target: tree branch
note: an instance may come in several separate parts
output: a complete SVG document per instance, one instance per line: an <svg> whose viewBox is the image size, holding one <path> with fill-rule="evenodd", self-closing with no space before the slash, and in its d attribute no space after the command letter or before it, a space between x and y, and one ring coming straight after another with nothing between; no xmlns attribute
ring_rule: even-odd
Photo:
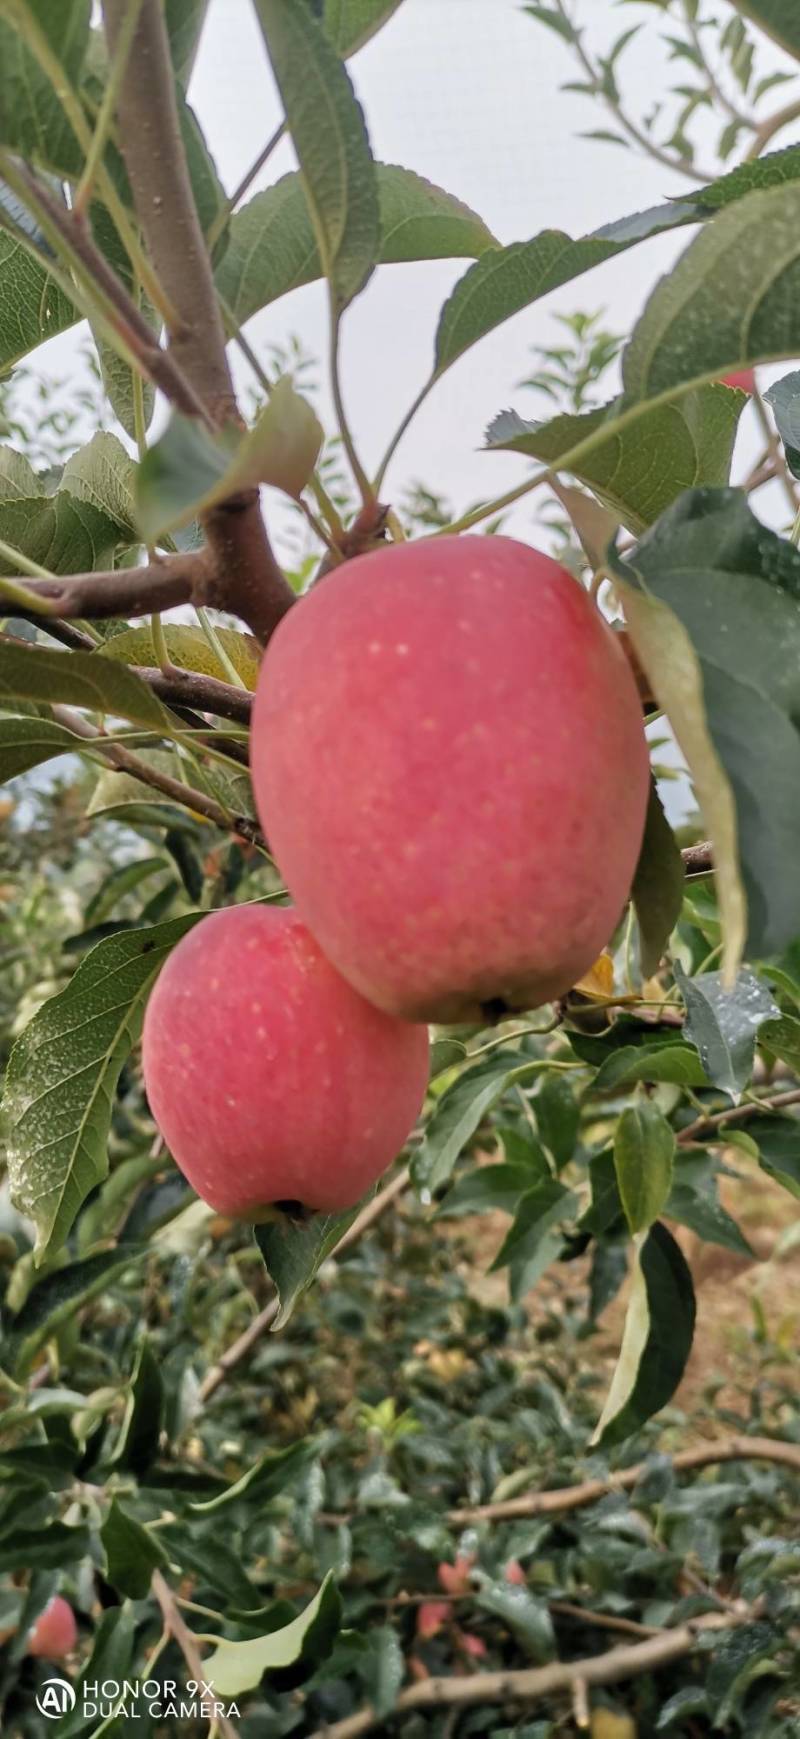
<svg viewBox="0 0 800 1739"><path fill-rule="evenodd" d="M756 1610L743 1604L740 1609L722 1614L710 1613L632 1645L616 1647L601 1655L571 1662L554 1662L532 1669L478 1673L465 1677L434 1677L410 1686L400 1694L391 1712L393 1718L413 1710L435 1707L462 1708L481 1704L506 1703L530 1704L563 1691L573 1691L580 1682L585 1686L611 1684L652 1672L692 1652L703 1633L727 1629L752 1622ZM311 1739L358 1739L382 1725L384 1719L369 1708L316 1731Z"/></svg>
<svg viewBox="0 0 800 1739"><path fill-rule="evenodd" d="M205 550L157 557L141 567L90 572L44 580L33 579L26 582L26 590L31 594L31 615L48 631L48 617L102 620L148 614L192 602L206 587L209 560Z"/></svg>
<svg viewBox="0 0 800 1739"><path fill-rule="evenodd" d="M151 1590L161 1610L165 1629L174 1640L182 1654L190 1675L199 1688L205 1684L203 1663L195 1636L185 1623L168 1583L160 1570L154 1570L151 1580ZM224 1715L216 1714L212 1723L212 1729L224 1739L238 1739L238 1730Z"/></svg>
<svg viewBox="0 0 800 1739"><path fill-rule="evenodd" d="M455 1527L471 1526L482 1521L504 1521L541 1515L565 1513L588 1506L610 1494L633 1489L648 1470L648 1462L641 1462L603 1478L592 1479L573 1486L536 1492L500 1502L451 1510L446 1518ZM762 1460L787 1466L800 1476L800 1446L764 1437L737 1436L726 1440L704 1444L677 1453L671 1458L674 1471L684 1471L741 1460Z"/></svg>
<svg viewBox="0 0 800 1739"><path fill-rule="evenodd" d="M206 794L155 768L118 743L107 742L102 733L79 713L70 708L55 704L51 708L54 719L88 743L119 771L156 790L171 801L202 815L223 831L236 833L263 847L265 843L258 827L249 817L233 816Z"/></svg>
<svg viewBox="0 0 800 1739"><path fill-rule="evenodd" d="M710 873L714 868L711 842L702 842L683 849L681 853L686 875L691 876Z"/></svg>
<svg viewBox="0 0 800 1739"><path fill-rule="evenodd" d="M134 673L147 684L157 696L170 706L188 706L203 712L248 726L251 718L254 696L248 691L236 688L218 679L174 666L167 672L154 667L130 666Z"/></svg>
<svg viewBox="0 0 800 1739"><path fill-rule="evenodd" d="M677 1145L690 1144L731 1123L740 1123L759 1113L770 1113L777 1109L800 1102L800 1087L760 1100L752 1100L718 1113L700 1117L677 1134Z"/></svg>
<svg viewBox="0 0 800 1739"><path fill-rule="evenodd" d="M170 334L168 354L174 358L216 427L240 420L227 358L223 317L216 292L210 256L195 207L181 134L162 0L143 0L130 57L120 84L118 114L121 145L144 238L159 279L180 314L181 325ZM212 565L206 569L203 602L230 609L242 617L263 644L295 598L273 554L261 515L257 489L244 491L202 517ZM125 0L104 0L103 11L110 52L114 56L125 17Z"/></svg>

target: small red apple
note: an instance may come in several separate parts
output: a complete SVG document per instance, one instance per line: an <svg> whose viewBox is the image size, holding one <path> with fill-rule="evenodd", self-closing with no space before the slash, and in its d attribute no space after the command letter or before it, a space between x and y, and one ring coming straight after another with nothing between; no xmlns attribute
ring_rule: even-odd
<svg viewBox="0 0 800 1739"><path fill-rule="evenodd" d="M143 1038L144 1079L151 1110L172 1157L203 1200L222 1214L258 1221L269 1204L288 1201L331 1212L354 1205L397 1154L419 1115L429 1075L427 1029L395 1020L370 1005L339 976L293 910L247 904L211 914L180 940L160 973L146 1009Z"/></svg>
<svg viewBox="0 0 800 1739"><path fill-rule="evenodd" d="M416 1628L417 1636L422 1640L429 1640L436 1636L449 1621L452 1615L452 1608L449 1602L435 1601L425 1601L420 1604L417 1610Z"/></svg>
<svg viewBox="0 0 800 1739"><path fill-rule="evenodd" d="M649 789L649 766L639 698L625 653L583 588L550 557L505 537L447 537L391 546L342 564L281 620L262 661L251 734L251 764L260 818L300 913L342 975L378 1007L411 1020L469 1021L536 1007L568 990L596 960L621 915L638 857Z"/></svg>
<svg viewBox="0 0 800 1739"><path fill-rule="evenodd" d="M444 1561L437 1566L437 1579L441 1588L448 1593L455 1595L469 1593L471 1589L470 1574L476 1561L475 1554L458 1553L454 1564Z"/></svg>
<svg viewBox="0 0 800 1739"><path fill-rule="evenodd" d="M68 1601L56 1593L49 1601L38 1616L27 1637L26 1650L29 1655L55 1660L63 1659L72 1652L77 1640L77 1626L73 1610Z"/></svg>
<svg viewBox="0 0 800 1739"><path fill-rule="evenodd" d="M738 389L751 396L756 390L756 379L753 367L742 370L732 372L722 377L722 383L729 387Z"/></svg>

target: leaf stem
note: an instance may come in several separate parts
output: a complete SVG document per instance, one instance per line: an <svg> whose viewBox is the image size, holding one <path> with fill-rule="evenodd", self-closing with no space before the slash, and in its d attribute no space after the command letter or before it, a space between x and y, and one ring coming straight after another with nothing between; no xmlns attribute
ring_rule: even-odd
<svg viewBox="0 0 800 1739"><path fill-rule="evenodd" d="M101 104L96 119L90 147L72 205L73 216L80 219L84 216L90 200L93 186L113 123L119 87L126 68L143 0L127 0L127 7L109 69L108 77Z"/></svg>
<svg viewBox="0 0 800 1739"><path fill-rule="evenodd" d="M207 233L207 245L211 252L239 203L260 171L264 166L286 132L286 122L284 118L279 124L263 149L215 217Z"/></svg>
<svg viewBox="0 0 800 1739"><path fill-rule="evenodd" d="M330 352L330 383L336 418L344 449L364 507L369 510L376 505L377 497L374 487L370 482L358 456L344 406L340 372L340 342L341 322L332 301L331 308Z"/></svg>

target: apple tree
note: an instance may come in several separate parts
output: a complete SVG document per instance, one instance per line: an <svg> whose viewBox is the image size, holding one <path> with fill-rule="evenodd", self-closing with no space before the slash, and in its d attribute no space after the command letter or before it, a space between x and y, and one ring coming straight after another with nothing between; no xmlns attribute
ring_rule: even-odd
<svg viewBox="0 0 800 1739"><path fill-rule="evenodd" d="M293 1443L263 1444L237 1472L173 1453L181 1434L151 1331L148 1275L168 1229L173 1311L192 1291L184 1233L201 1201L216 1214L262 1308L196 1380L195 1409L209 1403L267 1329L292 1331L296 1306L404 1191L413 1191L432 1243L468 1213L506 1216L496 1261L517 1307L553 1264L588 1258L592 1325L624 1285L627 1306L615 1370L581 1442L600 1483L633 1453L681 1383L695 1336L696 1305L683 1232L745 1254L748 1241L717 1190L736 1171L800 1196L800 378L789 369L762 400L754 369L800 354L800 145L784 142L800 102L775 87L799 77L800 35L793 0L728 0L714 19L694 0L652 5L689 80L653 121L631 107L623 76L630 32L598 52L569 0L527 5L532 27L557 33L603 123L596 150L632 143L676 174L676 197L578 236L548 229L503 246L462 198L374 155L347 61L397 10L401 0L252 0L286 117L244 183L229 195L186 94L206 10L203 0L84 1L0 0L0 371L11 376L44 340L86 322L111 423L58 464L31 463L15 430L0 447L0 770L9 781L66 755L84 766L81 851L50 842L82 908L75 933L19 997L8 1026L3 1135L17 1241L5 1266L0 1456L11 1499L0 1511L0 1568L11 1573L5 1698L30 1657L78 1658L63 1580L95 1615L77 1684L145 1678L167 1646L211 1698L210 1729L223 1736L267 1674L282 1692L336 1659L358 1670L358 1616L343 1633L335 1551L298 1605L249 1572L263 1518L304 1480L324 1492L325 1447L310 1418ZM554 350L534 382L557 402L537 420L499 403L484 446L529 460L512 489L460 511L392 495L393 459L423 401L489 332L589 270L680 230L675 266L654 286L622 350L620 391L599 403L587 390L616 348L581 317L569 329L586 353L566 404L570 350ZM396 261L466 260L439 317L430 369L383 455L370 454L347 418L340 339L373 272ZM655 1663L719 1641L719 1703L684 1707L712 1719L732 1696L734 1658L757 1674L791 1645L778 1593L764 1594L750 1560L746 1600L676 1610ZM367 1713L342 1717L342 1739L402 1710L522 1701L614 1674L566 1661L519 1674L363 1677ZM328 300L333 428L324 429L300 366L267 367L246 334L261 309L318 279ZM115 1287L142 1300L141 1321L120 1328L113 1376L81 1329ZM538 491L558 508L558 557L504 533L503 514ZM675 830L665 814L660 743L677 743L698 810ZM284 494L303 552L290 560L262 508L261 485ZM84 851L111 826L129 842L87 893ZM68 1712L62 1733L126 1732L121 1701L97 1715ZM288 131L298 168L255 194L250 185ZM764 451L743 479L733 450L741 418L757 418ZM547 1616L521 1591L536 1660L556 1652ZM481 1522L494 1485L487 1471L448 1513ZM465 1599L473 1556L440 1578L439 1595ZM256 381L254 413L233 388L236 351ZM416 1633L433 1637L450 1622L431 1595ZM256 1731L304 1731L284 1701ZM391 1408L369 1426L394 1447L404 1430ZM781 492L769 525L753 505L761 488ZM24 821L4 818L24 863Z"/></svg>

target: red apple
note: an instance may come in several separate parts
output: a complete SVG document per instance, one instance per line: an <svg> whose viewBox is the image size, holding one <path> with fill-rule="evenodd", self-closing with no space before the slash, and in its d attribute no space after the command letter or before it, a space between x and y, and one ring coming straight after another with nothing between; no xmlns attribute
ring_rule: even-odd
<svg viewBox="0 0 800 1739"><path fill-rule="evenodd" d="M218 1212L257 1221L270 1203L289 1201L329 1212L353 1205L397 1155L418 1116L429 1076L427 1030L392 1019L371 1006L338 975L294 911L252 904L215 912L186 934L163 966L146 1010L143 1040L144 1078L151 1110L171 1154L198 1194Z"/></svg>
<svg viewBox="0 0 800 1739"><path fill-rule="evenodd" d="M26 1650L29 1655L55 1660L63 1659L72 1652L77 1640L77 1626L73 1610L68 1601L56 1593L49 1601L38 1616L27 1637Z"/></svg>
<svg viewBox="0 0 800 1739"><path fill-rule="evenodd" d="M756 390L756 383L755 372L751 367L743 370L732 372L722 377L722 383L729 387L738 389L751 396Z"/></svg>
<svg viewBox="0 0 800 1739"><path fill-rule="evenodd" d="M532 548L502 537L445 537L390 547L341 565L282 619L263 660L254 710L251 759L259 815L298 909L339 971L376 1006L409 1019L452 1023L532 1008L566 991L592 965L622 914L641 843L650 774L639 699L625 654L584 590L565 569Z"/></svg>
<svg viewBox="0 0 800 1739"><path fill-rule="evenodd" d="M420 1604L417 1610L416 1629L418 1637L422 1640L429 1640L438 1634L444 1626L448 1624L452 1616L452 1608L449 1602L425 1601Z"/></svg>

